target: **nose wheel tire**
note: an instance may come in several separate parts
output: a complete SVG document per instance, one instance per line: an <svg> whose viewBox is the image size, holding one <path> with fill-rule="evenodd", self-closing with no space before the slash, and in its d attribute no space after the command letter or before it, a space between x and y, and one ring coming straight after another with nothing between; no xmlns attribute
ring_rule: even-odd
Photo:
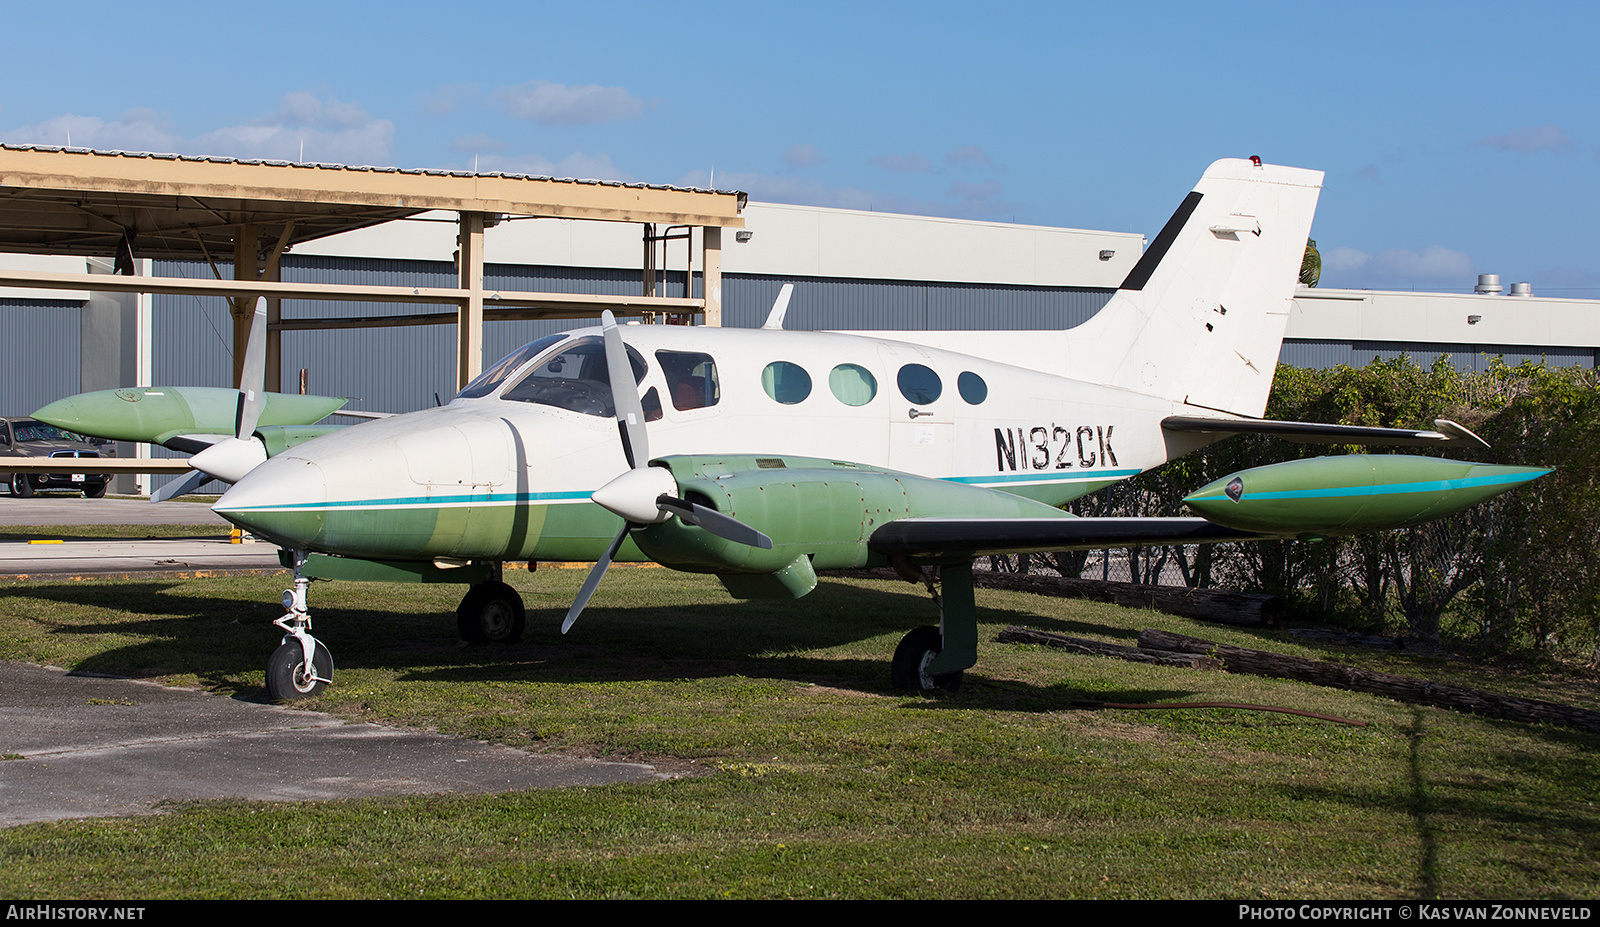
<svg viewBox="0 0 1600 927"><path fill-rule="evenodd" d="M470 587L457 609L458 630L462 639L471 644L510 644L519 641L525 629L525 609L519 593L510 585L497 581L488 581Z"/></svg>
<svg viewBox="0 0 1600 927"><path fill-rule="evenodd" d="M961 670L932 676L928 671L928 667L942 650L943 640L939 627L923 626L910 631L898 645L891 664L891 682L896 690L909 693L921 693L937 690L954 693L959 689L963 674Z"/></svg>
<svg viewBox="0 0 1600 927"><path fill-rule="evenodd" d="M269 659L266 676L266 687L269 697L276 701L287 701L311 697L324 691L333 673L333 663L328 649L320 642L316 643L311 667L306 666L302 644L297 640L289 640L282 644Z"/></svg>

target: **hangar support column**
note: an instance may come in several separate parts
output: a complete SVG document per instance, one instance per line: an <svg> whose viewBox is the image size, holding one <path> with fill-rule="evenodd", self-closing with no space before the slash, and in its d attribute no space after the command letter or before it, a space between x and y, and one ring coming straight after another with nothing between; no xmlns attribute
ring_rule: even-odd
<svg viewBox="0 0 1600 927"><path fill-rule="evenodd" d="M242 223L238 226L234 241L234 280L279 282L281 278L281 259L294 233L295 222L290 220L285 223L278 241L266 257L265 267L261 266L260 225L255 223ZM243 382L243 365L248 349L248 343L257 297L252 295L229 298L230 310L233 320L233 384L238 388ZM273 324L281 321L281 298L267 297L267 322L264 388L268 391L281 391L281 331Z"/></svg>
<svg viewBox="0 0 1600 927"><path fill-rule="evenodd" d="M707 226L702 229L703 257L703 291L704 303L703 320L706 326L721 327L722 296L721 291L721 248L722 228L717 226Z"/></svg>
<svg viewBox="0 0 1600 927"><path fill-rule="evenodd" d="M460 212L459 219L458 250L457 254L458 288L468 293L459 303L457 330L458 388L465 386L482 371L483 359L483 254L485 215L479 212Z"/></svg>

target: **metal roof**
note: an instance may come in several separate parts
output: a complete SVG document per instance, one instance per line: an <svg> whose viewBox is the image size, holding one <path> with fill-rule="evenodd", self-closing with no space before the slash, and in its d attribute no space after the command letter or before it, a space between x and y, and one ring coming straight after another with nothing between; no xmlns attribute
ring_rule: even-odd
<svg viewBox="0 0 1600 927"><path fill-rule="evenodd" d="M126 239L138 257L217 257L230 255L239 225L257 224L263 240L295 244L433 210L742 228L743 193L663 185L464 171L350 166L333 164L0 144L0 252L113 256Z"/></svg>

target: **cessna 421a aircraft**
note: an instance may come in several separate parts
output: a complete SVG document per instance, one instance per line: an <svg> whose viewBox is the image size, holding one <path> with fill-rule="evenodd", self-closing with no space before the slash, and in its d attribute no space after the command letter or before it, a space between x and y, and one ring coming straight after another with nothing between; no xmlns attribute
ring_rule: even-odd
<svg viewBox="0 0 1600 927"><path fill-rule="evenodd" d="M1057 507L1230 434L1262 431L1314 442L1421 445L1482 444L1465 428L1440 420L1431 432L1261 421L1323 174L1249 159L1213 163L1103 309L1086 323L1065 331L838 333L781 331L781 306L761 330L604 324L537 340L491 367L446 405L333 430L297 444L257 428L260 401L243 393L235 432L190 460L199 471L236 483L213 507L224 518L282 546L296 582L284 595L283 642L268 664L267 687L276 699L319 693L332 679L332 656L312 633L305 592L312 577L470 583L457 617L469 641L515 641L526 622L521 597L499 577L506 560L595 561L561 629L570 629L613 560L652 560L670 568L716 575L734 597L803 596L816 586L816 569L891 566L909 580L938 567L940 623L907 633L892 659L891 679L899 690L953 689L978 655L971 565L975 557L1000 553L1334 535L1411 525L1464 508L1548 471L1422 457L1350 455L1289 462L1232 474L1189 496L1192 518L1076 518Z"/></svg>

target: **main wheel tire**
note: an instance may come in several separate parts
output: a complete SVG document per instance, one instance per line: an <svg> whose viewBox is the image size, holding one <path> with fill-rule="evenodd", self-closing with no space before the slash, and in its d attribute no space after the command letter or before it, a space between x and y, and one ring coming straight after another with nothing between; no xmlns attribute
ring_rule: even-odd
<svg viewBox="0 0 1600 927"><path fill-rule="evenodd" d="M108 483L102 483L89 486L84 489L83 494L85 498L102 498L106 495L108 487Z"/></svg>
<svg viewBox="0 0 1600 927"><path fill-rule="evenodd" d="M11 483L11 492L14 497L21 498L31 498L34 494L34 488L25 474L14 474Z"/></svg>
<svg viewBox="0 0 1600 927"><path fill-rule="evenodd" d="M891 663L891 680L894 688L900 692L919 693L937 690L957 692L963 676L962 670L936 675L928 674L927 668L942 650L942 635L939 628L934 626L923 626L910 631L898 645Z"/></svg>
<svg viewBox="0 0 1600 927"><path fill-rule="evenodd" d="M457 610L458 630L462 639L471 644L485 644L489 643L512 644L520 640L525 628L525 608L519 593L512 587L502 582L488 581L473 586L468 590Z"/></svg>
<svg viewBox="0 0 1600 927"><path fill-rule="evenodd" d="M333 672L333 663L328 649L319 641L314 650L312 671L308 671L305 665L302 645L297 640L289 640L281 645L269 659L266 675L266 689L269 697L275 701L288 701L316 696L324 691Z"/></svg>

